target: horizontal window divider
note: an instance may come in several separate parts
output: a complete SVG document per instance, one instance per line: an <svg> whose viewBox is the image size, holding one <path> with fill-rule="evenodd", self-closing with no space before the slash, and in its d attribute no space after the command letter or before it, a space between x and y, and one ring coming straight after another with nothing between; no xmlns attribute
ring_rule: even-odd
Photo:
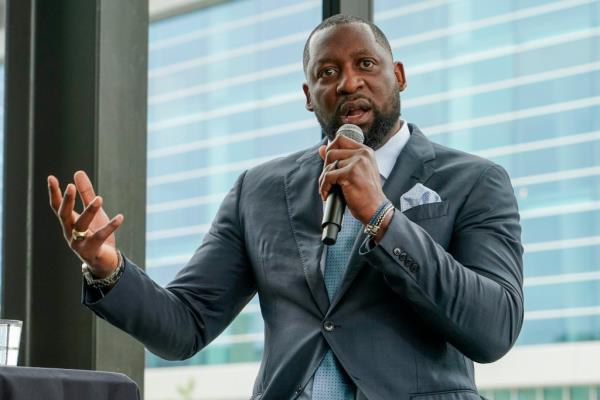
<svg viewBox="0 0 600 400"><path fill-rule="evenodd" d="M267 108L295 101L304 101L305 97L300 89L296 92L292 92L261 99L253 100L241 103L226 106L207 111L180 116L151 123L148 126L148 133L151 134L161 130L168 129L221 117L224 117L239 113Z"/></svg>
<svg viewBox="0 0 600 400"><path fill-rule="evenodd" d="M171 101L178 100L198 95L204 93L224 89L233 86L250 83L265 79L271 79L275 77L288 75L302 70L302 63L297 62L245 74L212 82L205 83L150 96L148 102L150 106L165 103Z"/></svg>
<svg viewBox="0 0 600 400"><path fill-rule="evenodd" d="M225 192L182 199L151 204L147 205L146 210L148 214L178 210L194 207L202 205L220 203L227 193Z"/></svg>
<svg viewBox="0 0 600 400"><path fill-rule="evenodd" d="M180 255L163 257L149 258L146 261L146 265L145 265L147 269L164 267L174 265L180 265L182 268L190 259L193 254L187 254L183 255Z"/></svg>
<svg viewBox="0 0 600 400"><path fill-rule="evenodd" d="M148 241L173 238L184 236L189 236L206 234L210 228L210 224L201 224L199 225L194 225L181 227L177 228L167 229L152 231L146 233L146 240Z"/></svg>
<svg viewBox="0 0 600 400"><path fill-rule="evenodd" d="M600 35L600 27L596 27L534 40L518 44L508 45L478 52L471 53L455 57L418 65L413 67L409 65L404 65L409 78L415 76L435 72L453 67L502 57L503 56L512 55L568 43L579 40L591 38Z"/></svg>
<svg viewBox="0 0 600 400"><path fill-rule="evenodd" d="M274 19L287 16L292 15L321 6L321 1L305 0L303 2L283 7L252 15L247 15L238 19L226 22L221 22L217 25L175 36L154 41L149 44L149 48L150 52L187 43L210 35L219 34L241 28L247 27Z"/></svg>
<svg viewBox="0 0 600 400"><path fill-rule="evenodd" d="M441 134L455 132L464 129L468 129L524 119L561 112L596 106L600 104L600 96L593 96L584 98L562 102L552 103L552 104L528 108L475 118L425 127L421 130L428 136L433 136Z"/></svg>
<svg viewBox="0 0 600 400"><path fill-rule="evenodd" d="M290 154L288 153L283 153L274 155L246 160L233 162L224 164L218 164L205 167L176 173L166 174L148 178L146 186L151 187L169 183L179 182L218 174L245 170L276 158Z"/></svg>
<svg viewBox="0 0 600 400"><path fill-rule="evenodd" d="M412 98L407 98L403 100L403 106L407 108L435 104L442 102L464 97L518 87L534 83L538 83L596 71L600 70L600 61L593 62L531 74L516 77L453 90Z"/></svg>
<svg viewBox="0 0 600 400"><path fill-rule="evenodd" d="M583 282L600 280L600 270L596 271L576 273L569 273L553 275L549 275L530 277L526 277L524 280L524 287L532 287L550 285L563 284L579 282Z"/></svg>
<svg viewBox="0 0 600 400"><path fill-rule="evenodd" d="M582 178L599 175L600 173L600 166L594 166L590 167L586 167L582 168L558 171L551 172L514 178L511 180L513 187L518 188L518 187L527 186L572 179Z"/></svg>
<svg viewBox="0 0 600 400"><path fill-rule="evenodd" d="M546 149L561 147L575 144L588 143L593 141L600 140L600 130L576 134L547 139L492 148L472 152L481 157L489 158L515 154Z"/></svg>
<svg viewBox="0 0 600 400"><path fill-rule="evenodd" d="M538 218L586 212L600 210L600 201L589 201L587 202L569 203L553 206L537 208L526 210L521 210L520 212L521 220L528 220Z"/></svg>
<svg viewBox="0 0 600 400"><path fill-rule="evenodd" d="M279 135L299 130L312 128L316 129L320 127L314 117L287 123L239 132L217 137L213 137L182 144L151 150L148 153L148 160L196 151L202 149L231 144L259 138ZM315 134L315 138L319 137Z"/></svg>
<svg viewBox="0 0 600 400"><path fill-rule="evenodd" d="M600 245L600 236L588 236L590 237L585 237L539 242L528 243L524 244L525 253L531 253L560 250L583 247L596 246Z"/></svg>
<svg viewBox="0 0 600 400"><path fill-rule="evenodd" d="M374 18L374 22L377 24L381 22L386 20L421 12L425 11L445 5L457 2L459 0L423 0L416 3L389 9L382 12L375 13Z"/></svg>
<svg viewBox="0 0 600 400"><path fill-rule="evenodd" d="M148 73L148 79L163 78L166 76L217 62L224 61L258 52L296 43L304 42L310 33L308 30L303 32L295 33L259 42L254 43L236 48L225 50L206 56L194 58L167 65L161 67L151 68Z"/></svg>
<svg viewBox="0 0 600 400"><path fill-rule="evenodd" d="M589 307L580 307L570 308L556 309L533 311L525 311L525 321L550 319L567 318L586 316L593 316L600 315L600 306L593 306Z"/></svg>

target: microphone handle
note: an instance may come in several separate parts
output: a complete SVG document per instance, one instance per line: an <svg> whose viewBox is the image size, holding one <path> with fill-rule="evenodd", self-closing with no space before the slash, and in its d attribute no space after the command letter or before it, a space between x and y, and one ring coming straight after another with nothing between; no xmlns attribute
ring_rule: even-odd
<svg viewBox="0 0 600 400"><path fill-rule="evenodd" d="M322 237L322 242L327 245L333 245L336 243L338 234L341 229L342 221L346 205L341 189L338 185L334 185L330 191L326 201L323 216L322 226L323 230Z"/></svg>

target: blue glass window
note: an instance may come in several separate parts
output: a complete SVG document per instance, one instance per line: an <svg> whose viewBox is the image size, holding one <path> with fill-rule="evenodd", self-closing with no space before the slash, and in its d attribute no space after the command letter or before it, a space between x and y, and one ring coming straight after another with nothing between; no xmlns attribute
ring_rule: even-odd
<svg viewBox="0 0 600 400"><path fill-rule="evenodd" d="M206 233L224 195L243 171L261 162L311 146L320 140L321 134L316 119L304 109L302 57L304 43L310 31L321 19L321 1L287 0L240 0L210 6L178 16L152 22L150 27L148 137L147 273L161 285L166 285L186 263ZM189 360L178 362L169 362L147 353L147 367L254 362L261 360L263 346L263 321L255 298L215 342Z"/></svg>
<svg viewBox="0 0 600 400"><path fill-rule="evenodd" d="M427 2L376 0L375 4L375 22L388 36L396 59L403 62L409 87L402 94L402 112L407 120L418 125L433 141L486 157L503 166L509 172L519 204L523 228L526 320L517 344L533 344L590 340L600 340L600 109L600 54L599 25L600 1L566 2L543 0L509 1L473 1ZM494 391L494 398L535 398L535 392L524 390L512 394L508 391Z"/></svg>

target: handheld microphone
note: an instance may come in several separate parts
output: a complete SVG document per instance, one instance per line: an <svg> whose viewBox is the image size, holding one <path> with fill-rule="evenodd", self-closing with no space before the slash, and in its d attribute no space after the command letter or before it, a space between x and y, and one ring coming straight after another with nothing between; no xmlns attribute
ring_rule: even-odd
<svg viewBox="0 0 600 400"><path fill-rule="evenodd" d="M338 234L341 228L343 216L346 205L341 188L335 184L331 189L326 200L323 216L322 225L323 230L322 237L322 242L327 245L332 245L336 243ZM343 135L361 144L364 142L364 135L361 129L357 126L353 124L343 124L338 130L336 135Z"/></svg>

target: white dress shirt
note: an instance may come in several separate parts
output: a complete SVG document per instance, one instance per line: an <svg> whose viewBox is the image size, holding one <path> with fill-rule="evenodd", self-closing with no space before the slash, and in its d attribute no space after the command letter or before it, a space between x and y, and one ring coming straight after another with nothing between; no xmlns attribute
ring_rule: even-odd
<svg viewBox="0 0 600 400"><path fill-rule="evenodd" d="M398 157L408 141L410 137L410 132L408 128L407 122L401 119L400 121L402 125L399 131L394 135L381 147L375 151L375 155L380 175L385 179L387 179L393 168Z"/></svg>

